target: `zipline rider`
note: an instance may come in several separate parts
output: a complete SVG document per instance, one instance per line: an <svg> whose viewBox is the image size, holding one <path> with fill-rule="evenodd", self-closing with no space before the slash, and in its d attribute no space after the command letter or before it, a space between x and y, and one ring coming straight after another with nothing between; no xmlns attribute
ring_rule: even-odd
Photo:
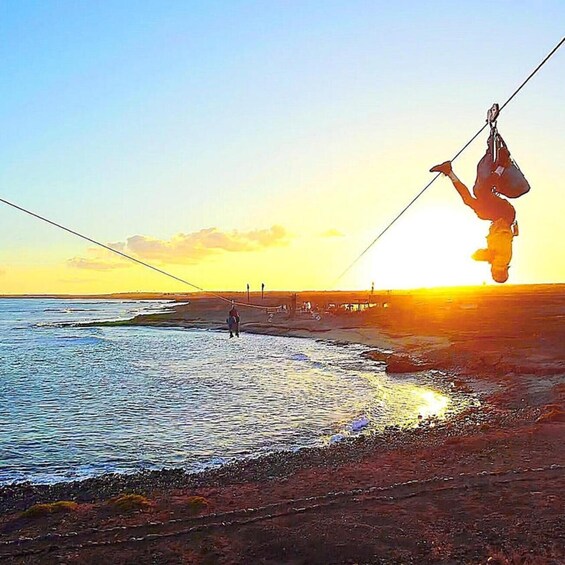
<svg viewBox="0 0 565 565"><path fill-rule="evenodd" d="M491 221L487 241L487 248L477 250L472 256L473 260L490 262L492 279L501 284L508 280L510 263L512 256L512 242L514 237L518 235L518 228L515 209L509 201L501 197L501 194L511 198L518 198L530 190L529 184L512 158L506 144L496 129L496 120L500 109L496 103L489 111L487 118L491 131L487 144L487 150L477 167L477 175L472 195L466 185L462 183L453 171L451 161L447 161L431 168L429 172L439 172L448 177L466 205L470 207L480 219Z"/></svg>
<svg viewBox="0 0 565 565"><path fill-rule="evenodd" d="M232 339L234 336L239 337L239 329L240 317L237 309L236 308L235 302L232 302L232 307L229 312L227 320L230 336Z"/></svg>

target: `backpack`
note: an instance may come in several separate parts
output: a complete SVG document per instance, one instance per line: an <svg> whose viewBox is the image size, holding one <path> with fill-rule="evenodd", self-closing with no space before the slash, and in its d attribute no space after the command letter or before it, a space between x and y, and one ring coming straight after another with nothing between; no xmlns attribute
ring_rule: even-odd
<svg viewBox="0 0 565 565"><path fill-rule="evenodd" d="M501 149L507 151L509 156L509 164L507 163L496 185L495 190L499 193L509 198L517 198L527 193L531 188L527 180L517 164L511 157L505 142L498 132L495 132L495 143L496 153L495 164L498 166L497 160Z"/></svg>
<svg viewBox="0 0 565 565"><path fill-rule="evenodd" d="M488 139L486 153L477 165L477 177L475 183L475 194L477 194L477 190L485 189L490 182L493 173L500 167L504 168L502 173L493 186L494 190L498 193L509 198L517 198L525 194L530 190L530 186L524 175L516 163L512 158L505 142L495 127L491 127L491 132ZM500 154L508 156L503 161Z"/></svg>

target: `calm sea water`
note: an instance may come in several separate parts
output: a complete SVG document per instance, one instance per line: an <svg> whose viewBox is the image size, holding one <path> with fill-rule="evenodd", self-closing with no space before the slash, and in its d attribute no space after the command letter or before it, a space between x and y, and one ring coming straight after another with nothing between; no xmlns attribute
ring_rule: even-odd
<svg viewBox="0 0 565 565"><path fill-rule="evenodd" d="M375 363L362 359L360 346L339 347L314 340L243 334L241 338L229 340L225 332L128 327L88 328L59 327L57 323L128 318L142 311L164 308L162 303L74 300L0 300L0 484L26 480L45 482L76 479L109 472L131 472L146 468L181 467L194 470L239 458L279 450L327 444L335 434L367 433L391 424L416 425L419 415L446 416L460 404L442 394L404 379L400 382L390 378ZM361 416L370 422L362 432L355 430Z"/></svg>

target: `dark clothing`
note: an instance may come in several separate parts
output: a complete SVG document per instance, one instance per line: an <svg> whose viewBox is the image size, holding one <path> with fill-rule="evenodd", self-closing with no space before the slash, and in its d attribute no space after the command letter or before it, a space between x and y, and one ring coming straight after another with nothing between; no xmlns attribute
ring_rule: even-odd
<svg viewBox="0 0 565 565"><path fill-rule="evenodd" d="M499 178L496 174L492 174L493 178L484 182L476 182L473 188L473 192L475 196L475 200L473 208L475 212L480 219L495 221L501 218L510 225L514 223L516 216L515 209L509 201L501 197L496 194L496 182Z"/></svg>
<svg viewBox="0 0 565 565"><path fill-rule="evenodd" d="M230 337L233 337L234 332L236 336L239 337L239 328L240 318L237 310L234 305L229 312L227 321L230 334Z"/></svg>
<svg viewBox="0 0 565 565"><path fill-rule="evenodd" d="M495 186L496 178L491 180L490 178L484 181L477 181L473 188L474 198L470 193L466 186L460 182L454 182L454 186L462 198L465 204L472 208L480 219L494 221L501 219L510 226L514 223L516 215L514 207L505 199L499 196L495 192Z"/></svg>
<svg viewBox="0 0 565 565"><path fill-rule="evenodd" d="M466 185L455 186L465 203L472 208L480 219L494 221L501 219L510 226L514 223L516 214L513 206L505 199L499 196L496 189L501 180L501 176L506 168L511 166L510 154L506 146L496 131L492 130L487 143L487 151L477 166L477 174L473 189L474 198L470 195Z"/></svg>

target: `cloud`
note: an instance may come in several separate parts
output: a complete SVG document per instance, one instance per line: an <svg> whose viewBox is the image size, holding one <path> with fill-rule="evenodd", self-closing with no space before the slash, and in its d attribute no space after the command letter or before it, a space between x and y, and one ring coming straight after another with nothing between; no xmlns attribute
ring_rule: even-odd
<svg viewBox="0 0 565 565"><path fill-rule="evenodd" d="M130 266L125 261L121 262L115 261L105 261L101 259L91 258L74 257L68 260L68 265L75 268L102 271L124 268Z"/></svg>
<svg viewBox="0 0 565 565"><path fill-rule="evenodd" d="M338 237L344 237L344 235L341 231L332 228L320 234L322 238L323 237L325 238Z"/></svg>
<svg viewBox="0 0 565 565"><path fill-rule="evenodd" d="M130 263L126 259L122 259L109 251L99 247L88 248L86 253L86 257L75 257L68 260L67 263L70 267L81 269L86 269L98 271L105 271L129 267ZM108 246L120 251L125 251L125 244L121 242L107 244Z"/></svg>
<svg viewBox="0 0 565 565"><path fill-rule="evenodd" d="M92 247L86 250L86 256L77 256L67 260L67 265L72 268L88 270L101 272L127 268L131 267L133 263L125 258L122 258L100 247ZM122 243L120 247L107 244L121 251L128 252L125 248L126 244ZM127 253L133 255L135 253Z"/></svg>
<svg viewBox="0 0 565 565"><path fill-rule="evenodd" d="M282 226L275 225L270 228L243 232L237 231L225 232L213 227L186 234L180 233L167 240L163 240L142 235L137 235L130 237L124 242L119 242L107 244L115 249L122 251L139 259L165 264L196 264L211 255L226 252L250 252L272 247L283 246L289 243L290 236ZM86 257L75 257L68 260L69 266L77 268L104 271L128 266L127 262L115 256L110 252L100 248L89 248Z"/></svg>

